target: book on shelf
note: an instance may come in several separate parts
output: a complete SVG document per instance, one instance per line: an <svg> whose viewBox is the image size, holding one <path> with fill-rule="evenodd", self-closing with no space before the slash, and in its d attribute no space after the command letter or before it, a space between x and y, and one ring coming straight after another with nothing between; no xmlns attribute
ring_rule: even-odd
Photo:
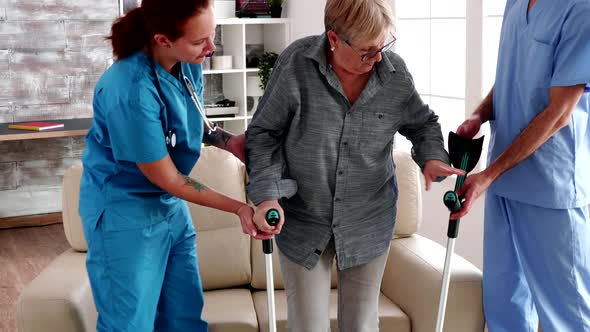
<svg viewBox="0 0 590 332"><path fill-rule="evenodd" d="M60 128L64 127L64 124L59 122L41 121L35 121L31 122L26 122L10 124L8 126L9 130L10 129L29 130L34 131L41 131L51 129Z"/></svg>

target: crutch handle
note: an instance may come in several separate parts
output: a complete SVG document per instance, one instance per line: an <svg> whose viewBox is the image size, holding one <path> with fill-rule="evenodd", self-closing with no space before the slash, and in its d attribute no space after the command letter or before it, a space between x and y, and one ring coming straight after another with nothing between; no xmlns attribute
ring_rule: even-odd
<svg viewBox="0 0 590 332"><path fill-rule="evenodd" d="M455 191L447 191L444 196L443 201L445 205L450 211L452 214L458 211L462 208L461 200L458 196ZM448 238L457 238L459 230L459 225L460 219L454 220L450 219L449 222L447 234Z"/></svg>
<svg viewBox="0 0 590 332"><path fill-rule="evenodd" d="M460 200L456 192L454 191L447 191L444 195L443 201L446 207L453 213L454 213L460 210L462 205Z"/></svg>
<svg viewBox="0 0 590 332"><path fill-rule="evenodd" d="M270 226L277 226L280 220L280 215L278 210L273 208L271 209L270 209L266 212L265 219Z"/></svg>
<svg viewBox="0 0 590 332"><path fill-rule="evenodd" d="M278 210L273 208L274 209L269 209L266 213L265 218L266 222L271 226L277 226L280 220L280 215ZM263 252L266 254L271 254L273 251L273 246L272 239L268 239L262 241Z"/></svg>

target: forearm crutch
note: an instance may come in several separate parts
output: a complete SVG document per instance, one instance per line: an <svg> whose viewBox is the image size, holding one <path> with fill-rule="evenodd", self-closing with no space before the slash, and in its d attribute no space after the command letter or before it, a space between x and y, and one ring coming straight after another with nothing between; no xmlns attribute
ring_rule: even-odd
<svg viewBox="0 0 590 332"><path fill-rule="evenodd" d="M262 240L262 245L265 258L266 281L268 314L269 324L269 332L276 332L276 315L275 310L274 289L273 266L272 256L273 248L273 243L272 239ZM269 209L265 216L266 222L271 226L276 226L280 220L280 216L278 210L274 209Z"/></svg>
<svg viewBox="0 0 590 332"><path fill-rule="evenodd" d="M448 140L449 150L449 154L451 162L454 167L465 171L465 175L457 177L454 191L448 191L444 194L443 201L452 214L460 210L462 206L461 199L463 198L458 197L457 192L462 186L467 175L477 164L480 157L483 144L483 137L474 140L461 137L450 131ZM443 328L450 280L452 258L454 252L455 240L458 235L460 219L449 219L447 235L448 236L445 261L437 318L436 332L442 332Z"/></svg>

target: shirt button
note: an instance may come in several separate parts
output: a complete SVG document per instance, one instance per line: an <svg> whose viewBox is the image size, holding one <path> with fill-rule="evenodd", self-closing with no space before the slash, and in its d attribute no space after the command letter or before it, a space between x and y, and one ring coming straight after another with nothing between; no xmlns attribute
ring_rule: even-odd
<svg viewBox="0 0 590 332"><path fill-rule="evenodd" d="M346 146L348 145L348 142L343 142L343 145Z"/></svg>
<svg viewBox="0 0 590 332"><path fill-rule="evenodd" d="M342 200L339 198L335 198L335 202L339 202Z"/></svg>
<svg viewBox="0 0 590 332"><path fill-rule="evenodd" d="M338 174L338 175L342 175L345 173L343 171L339 171Z"/></svg>

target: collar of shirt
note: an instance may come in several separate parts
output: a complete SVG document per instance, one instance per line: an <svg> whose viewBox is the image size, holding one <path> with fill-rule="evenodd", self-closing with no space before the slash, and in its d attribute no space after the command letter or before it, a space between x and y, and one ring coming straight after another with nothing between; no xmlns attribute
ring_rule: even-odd
<svg viewBox="0 0 590 332"><path fill-rule="evenodd" d="M180 68L177 75L174 75L166 71L158 62L154 60L144 53L145 61L148 62L153 71L155 75L157 75L156 79L165 80L171 84L176 88L181 91L183 91L183 85L181 82L182 75L184 75L184 70L183 63L180 64Z"/></svg>

